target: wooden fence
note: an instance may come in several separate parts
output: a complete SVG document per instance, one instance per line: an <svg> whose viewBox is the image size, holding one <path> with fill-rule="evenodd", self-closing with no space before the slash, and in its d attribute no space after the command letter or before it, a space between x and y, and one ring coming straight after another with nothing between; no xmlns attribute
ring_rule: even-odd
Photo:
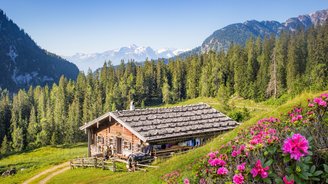
<svg viewBox="0 0 328 184"><path fill-rule="evenodd" d="M87 158L77 158L70 161L70 164L71 168L75 168L80 167L84 168L89 167L100 168L110 170L115 172L116 170L117 172L117 165L116 167L117 162L122 162L121 160L117 159L111 159L105 160L101 158L94 157L91 157Z"/></svg>

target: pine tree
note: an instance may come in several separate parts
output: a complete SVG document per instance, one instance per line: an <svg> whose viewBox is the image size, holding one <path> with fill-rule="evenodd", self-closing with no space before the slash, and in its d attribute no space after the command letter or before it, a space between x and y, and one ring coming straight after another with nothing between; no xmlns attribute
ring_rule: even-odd
<svg viewBox="0 0 328 184"><path fill-rule="evenodd" d="M24 149L24 137L22 128L18 126L14 126L12 132L12 144L13 150L17 152L25 150Z"/></svg>
<svg viewBox="0 0 328 184"><path fill-rule="evenodd" d="M32 107L29 120L29 123L27 131L27 140L30 148L36 147L35 146L35 144L37 139L37 135L40 131L40 127L37 121L35 112L35 108L33 107Z"/></svg>
<svg viewBox="0 0 328 184"><path fill-rule="evenodd" d="M210 95L210 84L209 77L208 77L210 74L210 68L209 64L205 64L205 67L203 64L203 66L200 79L199 83L200 89L200 95L204 97L209 97Z"/></svg>
<svg viewBox="0 0 328 184"><path fill-rule="evenodd" d="M259 64L257 59L258 55L257 56L258 52L256 50L255 44L253 38L252 38L247 41L246 46L247 58L247 62L246 77L247 83L245 91L247 99L248 98L255 98L256 95L254 90L257 76L258 71L259 67Z"/></svg>
<svg viewBox="0 0 328 184"><path fill-rule="evenodd" d="M199 80L198 75L199 71L199 63L196 57L193 57L191 61L190 60L190 65L188 66L187 79L186 92L187 90L187 98L196 98L198 95L198 90Z"/></svg>
<svg viewBox="0 0 328 184"><path fill-rule="evenodd" d="M163 103L167 104L171 103L171 97L172 99L171 94L170 87L168 83L168 80L165 76L163 85L162 90L163 97L162 99Z"/></svg>
<svg viewBox="0 0 328 184"><path fill-rule="evenodd" d="M49 144L50 143L51 127L47 121L47 119L43 118L40 121L41 130L38 134L37 136L36 145L40 146L44 146Z"/></svg>
<svg viewBox="0 0 328 184"><path fill-rule="evenodd" d="M3 139L1 146L0 153L3 155L5 155L9 153L10 151L10 146L9 142L7 138L7 137L6 135Z"/></svg>
<svg viewBox="0 0 328 184"><path fill-rule="evenodd" d="M266 99L266 92L267 88L270 78L269 71L271 60L273 44L273 38L270 39L266 37L263 42L263 48L261 53L259 57L259 60L260 66L257 81L256 87L258 92L257 93L257 100L262 100Z"/></svg>
<svg viewBox="0 0 328 184"><path fill-rule="evenodd" d="M231 59L234 64L234 88L237 93L241 96L243 97L247 97L247 91L246 87L248 82L247 79L247 77L245 77L245 72L247 69L247 59L245 54L242 48L238 46L235 46L234 49L234 53Z"/></svg>

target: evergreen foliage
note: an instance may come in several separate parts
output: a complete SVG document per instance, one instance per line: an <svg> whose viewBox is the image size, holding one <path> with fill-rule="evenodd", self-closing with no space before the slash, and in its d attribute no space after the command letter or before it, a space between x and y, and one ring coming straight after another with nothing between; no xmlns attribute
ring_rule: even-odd
<svg viewBox="0 0 328 184"><path fill-rule="evenodd" d="M86 135L77 128L106 112L125 109L129 109L129 103L132 99L137 107L161 103L175 103L184 99L196 98L200 96L209 97L217 97L225 106L226 111L231 109L227 103L230 95L236 94L245 98L260 101L273 97L277 98L285 94L297 94L304 90L320 90L327 89L328 73L328 24L307 30L292 33L286 32L281 33L280 37L265 37L262 42L260 38L248 40L246 46L231 45L229 49L225 51L205 53L188 57L183 59L171 60L167 62L162 60L154 61L147 60L141 65L133 61L123 62L115 68L110 61L104 63L103 67L94 73L90 71L86 74L80 73L75 82L62 76L58 84L54 84L50 87L31 87L28 91L22 90L10 97L8 91L0 89L0 134L1 152L17 151L52 144L59 144L72 143L86 140Z"/></svg>

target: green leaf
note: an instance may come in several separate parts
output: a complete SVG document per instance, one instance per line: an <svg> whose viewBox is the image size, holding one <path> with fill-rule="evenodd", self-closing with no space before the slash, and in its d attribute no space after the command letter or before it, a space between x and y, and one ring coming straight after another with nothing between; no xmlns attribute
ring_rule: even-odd
<svg viewBox="0 0 328 184"><path fill-rule="evenodd" d="M262 180L266 183L272 184L270 183L272 183L270 179L268 178L266 178Z"/></svg>
<svg viewBox="0 0 328 184"><path fill-rule="evenodd" d="M305 156L304 162L308 163L311 162L311 158L312 157L308 156L306 158Z"/></svg>
<svg viewBox="0 0 328 184"><path fill-rule="evenodd" d="M322 174L324 172L319 170L317 171L312 175L317 176L318 176Z"/></svg>
<svg viewBox="0 0 328 184"><path fill-rule="evenodd" d="M286 171L289 173L293 173L293 169L290 167L286 167Z"/></svg>
<svg viewBox="0 0 328 184"><path fill-rule="evenodd" d="M273 164L273 159L268 160L266 163L265 161L264 167L271 166L272 162Z"/></svg>
<svg viewBox="0 0 328 184"><path fill-rule="evenodd" d="M298 173L297 175L301 178L307 180L309 179L307 174L303 173Z"/></svg>
<svg viewBox="0 0 328 184"><path fill-rule="evenodd" d="M275 180L276 184L283 184L283 180L279 177L275 178Z"/></svg>
<svg viewBox="0 0 328 184"><path fill-rule="evenodd" d="M315 165L313 165L310 170L310 173L314 173L315 171L315 167L316 169Z"/></svg>
<svg viewBox="0 0 328 184"><path fill-rule="evenodd" d="M324 168L324 170L327 174L328 172L328 166L325 164L323 164Z"/></svg>
<svg viewBox="0 0 328 184"><path fill-rule="evenodd" d="M320 178L313 177L315 178L311 178L311 180L316 181L320 181Z"/></svg>
<svg viewBox="0 0 328 184"><path fill-rule="evenodd" d="M299 177L295 175L294 178L294 180L296 183L303 184L304 182L303 183Z"/></svg>
<svg viewBox="0 0 328 184"><path fill-rule="evenodd" d="M285 164L286 163L290 161L290 157L289 156L285 156L283 160Z"/></svg>

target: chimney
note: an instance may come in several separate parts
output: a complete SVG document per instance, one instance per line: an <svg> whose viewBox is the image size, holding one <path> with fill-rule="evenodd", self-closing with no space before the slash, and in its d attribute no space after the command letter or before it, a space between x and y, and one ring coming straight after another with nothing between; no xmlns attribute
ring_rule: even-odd
<svg viewBox="0 0 328 184"><path fill-rule="evenodd" d="M135 108L133 100L130 102L130 110L135 110Z"/></svg>

